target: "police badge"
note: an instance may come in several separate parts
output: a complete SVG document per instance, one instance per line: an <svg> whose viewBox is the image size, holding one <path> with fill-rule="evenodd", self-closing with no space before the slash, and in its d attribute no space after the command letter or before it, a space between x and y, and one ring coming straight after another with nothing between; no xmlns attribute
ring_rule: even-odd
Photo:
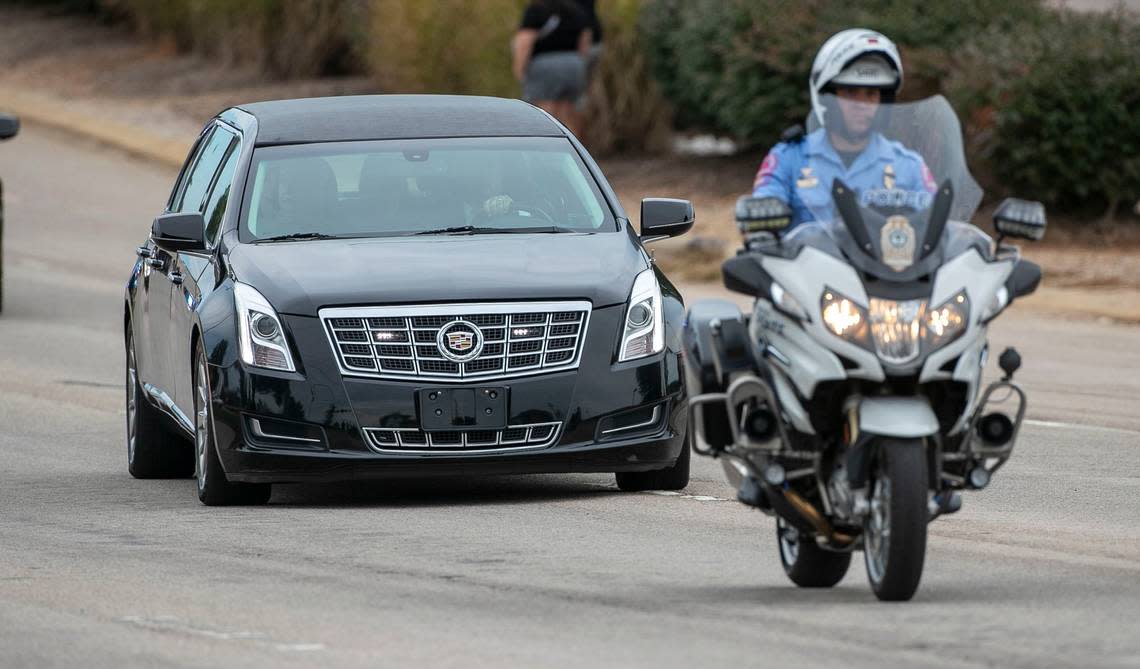
<svg viewBox="0 0 1140 669"><path fill-rule="evenodd" d="M888 218L881 231L880 247L883 262L897 272L901 272L912 265L916 246L916 240L915 231L906 217L896 215Z"/></svg>

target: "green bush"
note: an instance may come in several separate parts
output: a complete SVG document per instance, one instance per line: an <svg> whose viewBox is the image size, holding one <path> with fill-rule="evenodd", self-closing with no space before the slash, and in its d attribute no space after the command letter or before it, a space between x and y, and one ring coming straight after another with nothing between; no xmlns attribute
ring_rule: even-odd
<svg viewBox="0 0 1140 669"><path fill-rule="evenodd" d="M1140 197L1140 18L1120 10L1110 14L1055 13L1038 31L1021 31L1013 35L987 31L962 56L960 73L951 80L950 93L966 114L967 129L976 156L986 161L1002 190L1045 202L1063 210L1102 214L1110 220L1121 204L1130 205Z"/></svg>
<svg viewBox="0 0 1140 669"><path fill-rule="evenodd" d="M180 49L212 55L230 63L252 63L272 75L282 77L305 77L339 73L354 68L360 36L354 26L359 25L366 9L364 0L246 0L242 2L222 0L98 0L101 10L113 16L123 16L144 34L173 40Z"/></svg>
<svg viewBox="0 0 1140 669"><path fill-rule="evenodd" d="M371 0L370 34L367 39L367 61L373 75L385 90L404 92L440 92L510 96L518 96L519 88L511 72L510 41L516 31L526 0Z"/></svg>
<svg viewBox="0 0 1140 669"><path fill-rule="evenodd" d="M881 31L901 46L906 74L903 98L915 99L941 91L943 80L953 69L953 55L961 44L987 28L1006 29L1039 21L1044 13L1040 0L967 0L918 4L908 0L656 0L645 5L640 23L649 50L652 70L675 109L681 125L727 133L745 141L768 145L789 125L803 121L809 109L807 82L813 57L826 38L844 28L859 26Z"/></svg>
<svg viewBox="0 0 1140 669"><path fill-rule="evenodd" d="M643 0L603 0L598 6L599 18L603 25L604 45L603 53L592 74L586 111L587 119L584 139L593 151L601 153L654 153L667 148L672 124L669 107L649 70L644 39L637 29L637 21Z"/></svg>

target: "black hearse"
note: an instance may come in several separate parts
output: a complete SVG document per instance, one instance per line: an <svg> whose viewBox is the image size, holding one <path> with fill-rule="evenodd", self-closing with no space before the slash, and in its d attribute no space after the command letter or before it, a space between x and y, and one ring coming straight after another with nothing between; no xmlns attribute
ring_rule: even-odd
<svg viewBox="0 0 1140 669"><path fill-rule="evenodd" d="M680 296L642 247L647 241L682 234L695 222L690 202L666 199L643 200L639 235L594 160L564 127L541 110L516 100L448 96L367 96L263 102L226 109L203 129L133 268L125 294L127 441L130 473L141 478L197 475L199 498L206 504L265 503L272 483L411 476L551 472L615 472L621 489L683 488L689 473L684 386L680 359L683 310Z"/></svg>

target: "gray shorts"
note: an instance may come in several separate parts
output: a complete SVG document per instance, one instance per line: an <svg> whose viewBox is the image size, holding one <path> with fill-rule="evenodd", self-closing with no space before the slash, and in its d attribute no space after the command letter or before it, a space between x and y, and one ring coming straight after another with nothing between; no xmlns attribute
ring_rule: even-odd
<svg viewBox="0 0 1140 669"><path fill-rule="evenodd" d="M579 53L568 51L542 53L534 56L528 65L522 87L524 100L531 102L551 100L562 101L575 101L586 91L586 62Z"/></svg>

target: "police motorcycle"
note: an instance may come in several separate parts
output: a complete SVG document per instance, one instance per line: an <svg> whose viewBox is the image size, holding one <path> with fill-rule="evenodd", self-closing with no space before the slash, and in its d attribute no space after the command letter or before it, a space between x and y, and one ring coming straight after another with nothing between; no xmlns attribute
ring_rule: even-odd
<svg viewBox="0 0 1140 669"><path fill-rule="evenodd" d="M5 140L15 136L18 133L20 125L17 117L2 113L0 113L0 140ZM0 311L2 311L3 301L3 293L2 289L3 283L3 184L0 180Z"/></svg>
<svg viewBox="0 0 1140 669"><path fill-rule="evenodd" d="M990 357L987 328L1013 301L1036 290L1042 271L1006 239L1040 240L1046 226L1042 204L1009 198L994 213L997 241L969 223L983 194L966 167L959 120L946 100L940 96L918 102L883 105L882 139L899 142L925 159L928 186L917 191L899 189L892 165L869 164L882 172L881 187L853 189L841 180L810 182L824 171L810 154L797 191L817 221L789 229L791 211L780 199L742 197L735 214L746 244L721 267L726 288L755 297L751 314L744 314L731 302L711 299L694 304L688 314L684 336L692 447L697 454L720 459L740 501L775 517L780 560L789 579L800 587L832 587L845 576L854 551L863 551L869 583L880 600L909 600L917 590L924 565L928 523L961 507L961 491L984 489L1011 455L1026 409L1026 393L1012 380L1021 359L1012 347L998 357L1004 376L983 388L982 374Z"/></svg>

